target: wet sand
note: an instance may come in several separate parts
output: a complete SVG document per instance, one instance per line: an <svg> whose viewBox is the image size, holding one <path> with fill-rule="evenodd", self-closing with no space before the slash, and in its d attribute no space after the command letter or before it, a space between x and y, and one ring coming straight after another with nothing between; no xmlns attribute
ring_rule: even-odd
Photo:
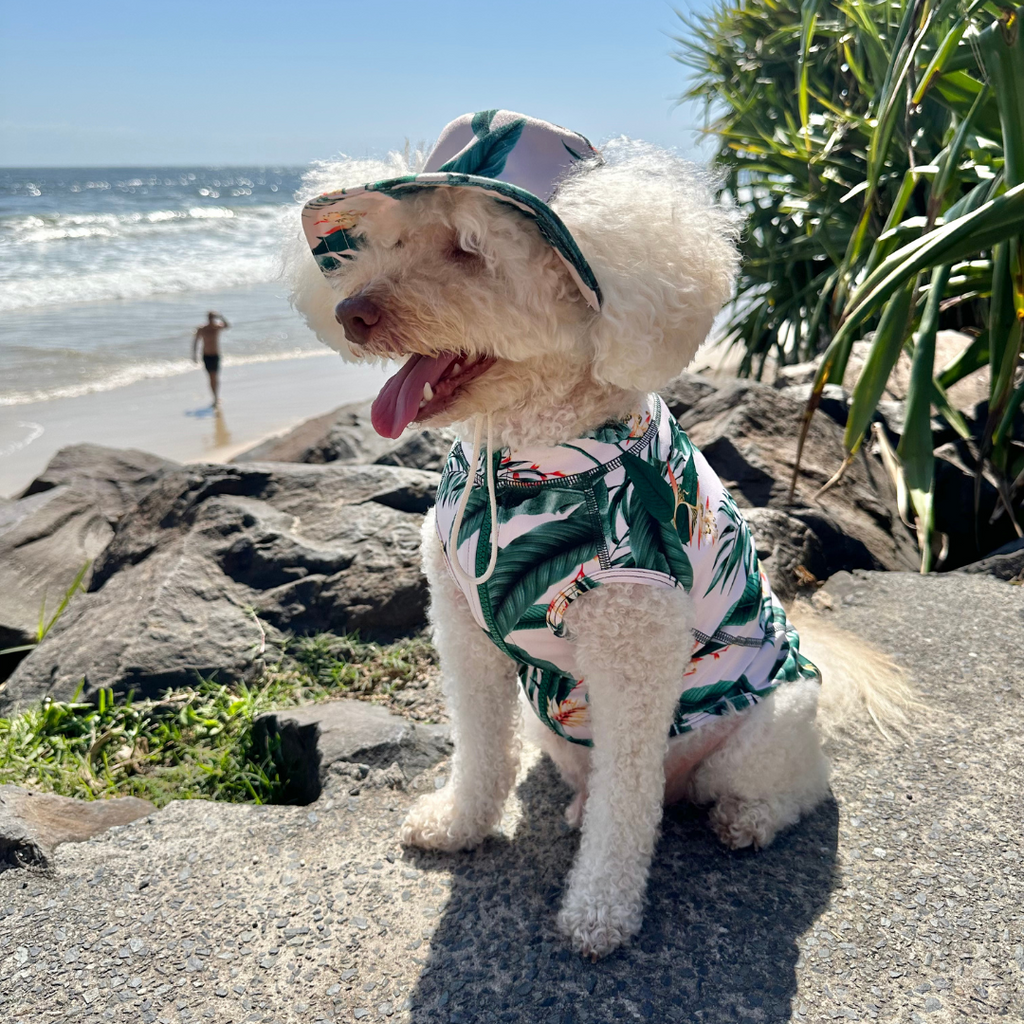
<svg viewBox="0 0 1024 1024"><path fill-rule="evenodd" d="M344 403L373 397L388 375L378 367L345 364L337 354L327 351L313 355L225 368L221 375L221 410L212 410L206 375L201 369L174 377L144 380L109 391L14 406L0 406L0 496L13 496L25 488L61 446L84 442L146 450L176 461L225 461L259 441L289 430L307 418L323 414Z"/></svg>

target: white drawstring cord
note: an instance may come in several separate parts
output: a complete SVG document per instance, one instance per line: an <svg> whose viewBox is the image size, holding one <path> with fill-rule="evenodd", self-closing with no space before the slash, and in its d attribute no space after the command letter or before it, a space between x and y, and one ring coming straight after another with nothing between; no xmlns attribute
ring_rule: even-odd
<svg viewBox="0 0 1024 1024"><path fill-rule="evenodd" d="M470 458L467 482L460 500L452 532L453 548L451 562L452 570L456 577L463 585L475 587L487 582L494 573L498 552L498 528L492 446L492 414L487 413L486 484L488 492L491 524L490 537L491 554L487 569L479 578L467 572L461 566L458 554L459 538L463 520L476 472L476 465L479 457L483 420L481 414L476 417L473 446Z"/></svg>

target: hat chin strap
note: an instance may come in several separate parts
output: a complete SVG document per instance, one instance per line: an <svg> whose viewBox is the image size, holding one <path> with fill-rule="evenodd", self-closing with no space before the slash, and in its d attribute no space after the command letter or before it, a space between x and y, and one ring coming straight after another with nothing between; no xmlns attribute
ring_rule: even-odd
<svg viewBox="0 0 1024 1024"><path fill-rule="evenodd" d="M478 577L466 572L462 567L458 555L459 537L473 482L480 453L481 438L484 418L482 414L478 415L475 420L474 441L469 461L470 468L466 486L459 503L452 533L455 541L451 565L453 573L464 586L477 587L487 582L494 573L498 552L498 527L494 476L492 434L492 415L489 411L486 415L487 428L486 457L485 475L489 501L490 517L490 543L491 551L488 566L484 573Z"/></svg>

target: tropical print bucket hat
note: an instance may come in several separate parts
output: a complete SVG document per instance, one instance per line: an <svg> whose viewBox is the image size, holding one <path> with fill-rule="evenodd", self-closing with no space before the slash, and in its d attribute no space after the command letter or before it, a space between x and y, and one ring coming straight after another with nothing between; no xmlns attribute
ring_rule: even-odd
<svg viewBox="0 0 1024 1024"><path fill-rule="evenodd" d="M601 157L585 137L544 121L506 110L489 110L461 116L447 125L426 160L423 173L398 177L322 194L305 204L302 216L304 232L320 268L326 275L340 268L341 260L354 258L372 224L371 214L427 187L473 187L531 217L543 237L563 261L591 308L600 309L601 293L596 278L564 223L549 206L561 180L580 162Z"/></svg>

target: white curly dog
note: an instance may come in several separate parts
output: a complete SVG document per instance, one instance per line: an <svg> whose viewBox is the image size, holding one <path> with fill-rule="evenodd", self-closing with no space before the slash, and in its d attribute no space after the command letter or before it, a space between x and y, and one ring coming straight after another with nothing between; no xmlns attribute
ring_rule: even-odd
<svg viewBox="0 0 1024 1024"><path fill-rule="evenodd" d="M452 121L429 156L319 165L310 178L314 190L333 189L305 206L305 238L289 256L296 305L320 338L351 358L406 361L374 403L373 423L385 436L398 436L407 425L452 425L468 443L456 444L464 475L454 487L442 533L432 512L423 526L423 562L431 593L430 621L440 659L455 744L449 784L415 802L400 832L404 844L451 851L476 847L497 827L517 772L519 707L522 650L489 628L478 597L507 549L507 508L495 509L505 466L577 449L606 425L630 424L647 399L689 365L731 290L737 265L735 213L713 200L706 182L691 166L656 148L620 139L598 155L581 135L505 111L489 111ZM828 767L816 724L821 686L812 671L758 693L765 680L748 680L750 696L720 704L691 728L677 728L681 696L689 691L706 590L641 572L634 582L628 574L564 591L557 631L587 692L524 714L528 733L552 759L576 794L565 815L583 833L557 923L578 950L595 957L609 953L640 929L647 878L664 804L683 798L710 807L710 825L728 848L762 847L821 802L828 793ZM460 560L460 528L476 507L480 545ZM759 641L785 647L785 633L761 617ZM587 740L572 733L573 715L587 719ZM757 607L773 607L762 574ZM842 685L830 682L836 705L843 705ZM867 694L884 711L886 693ZM547 642L550 628L528 634ZM714 540L722 523L706 527Z"/></svg>

